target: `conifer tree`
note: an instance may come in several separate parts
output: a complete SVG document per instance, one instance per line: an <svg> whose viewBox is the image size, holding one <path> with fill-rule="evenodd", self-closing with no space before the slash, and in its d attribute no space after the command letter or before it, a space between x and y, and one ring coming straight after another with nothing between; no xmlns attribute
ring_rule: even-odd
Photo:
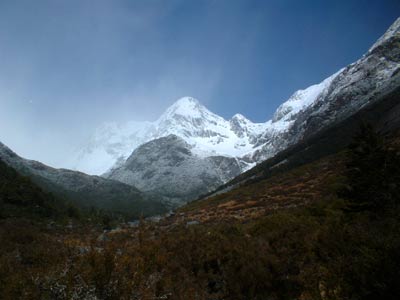
<svg viewBox="0 0 400 300"><path fill-rule="evenodd" d="M399 203L400 193L400 156L398 152L390 146L383 136L381 136L369 125L364 124L349 147L346 176L347 174L348 185L344 195L349 201L349 208L354 211L363 211L365 210L379 212Z"/></svg>

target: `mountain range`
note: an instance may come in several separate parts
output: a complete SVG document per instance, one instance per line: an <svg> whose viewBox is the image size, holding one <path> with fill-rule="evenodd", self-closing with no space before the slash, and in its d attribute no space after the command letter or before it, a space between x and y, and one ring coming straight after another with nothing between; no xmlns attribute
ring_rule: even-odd
<svg viewBox="0 0 400 300"><path fill-rule="evenodd" d="M191 147L191 151L198 157L224 156L238 159L243 170L247 170L263 159L253 156L264 146L270 144L273 139L288 131L299 113L314 103L318 97L324 94L334 78L340 73L338 72L320 83L296 92L284 103L276 111L272 119L264 123L254 123L241 114L234 115L230 120L226 120L210 111L196 99L192 97L184 97L178 100L171 106L154 122L138 122L132 121L122 124L115 122L105 123L98 128L85 146L78 150L71 162L69 167L89 174L102 175L125 162L135 149L147 142L171 135L175 135L183 139ZM275 154L279 147L270 146L269 152L264 155L263 160Z"/></svg>
<svg viewBox="0 0 400 300"><path fill-rule="evenodd" d="M207 157L217 155L221 155L229 157L239 157L251 151L254 145L258 143L257 137L262 135L267 128L267 124L253 123L241 115L237 114L229 121L211 112L197 100L191 97L185 97L178 100L161 115L159 119L154 122L128 122L124 124L112 123L106 123L98 128L88 143L79 151L71 164L71 168L91 174L101 175L127 159L136 148L150 141L173 134L183 139L191 146L191 150L199 157Z"/></svg>
<svg viewBox="0 0 400 300"><path fill-rule="evenodd" d="M219 187L259 164L299 145L309 147L308 143L325 134L329 128L337 127L368 107L387 107L378 104L386 103L389 96L398 92L400 85L400 17L377 42L359 60L340 70L320 83L296 92L277 109L272 119L264 123L254 123L237 113L229 121L213 113L192 97L181 98L169 108L154 122L107 123L98 128L90 140L71 160L70 168L76 170L56 169L20 157L0 143L0 159L25 175L32 177L43 187L67 197L90 205L126 211L133 207L154 212L164 209L163 205L175 207L213 191ZM303 159L297 155L297 160Z"/></svg>

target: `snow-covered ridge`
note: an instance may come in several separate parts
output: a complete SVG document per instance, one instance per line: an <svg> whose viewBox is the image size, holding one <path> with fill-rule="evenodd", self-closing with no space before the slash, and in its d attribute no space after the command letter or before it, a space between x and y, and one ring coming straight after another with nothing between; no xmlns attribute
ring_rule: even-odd
<svg viewBox="0 0 400 300"><path fill-rule="evenodd" d="M206 157L218 155L239 158L254 151L259 145L262 136L267 132L277 133L287 130L292 122L292 118L300 111L312 104L334 77L334 75L319 84L297 92L286 102L279 107L272 120L262 123L254 123L240 114L235 114L229 121L211 112L196 99L192 97L184 97L178 100L172 105L154 122L137 122L133 121L121 124L116 122L106 123L99 127L85 146L78 151L67 167L91 174L98 175L103 174L124 162L135 149L146 142L173 134L182 138L192 146L192 152L201 157Z"/></svg>
<svg viewBox="0 0 400 300"><path fill-rule="evenodd" d="M372 52L373 50L384 43L388 40L394 37L399 37L400 35L400 17L396 19L396 20L389 28L381 38L379 38L369 50L368 53Z"/></svg>
<svg viewBox="0 0 400 300"><path fill-rule="evenodd" d="M318 98L327 91L334 78L344 70L342 69L326 79L320 83L311 86L306 89L296 91L288 100L278 107L270 122L271 126L278 128L286 127L293 121L295 116L300 112L315 103Z"/></svg>

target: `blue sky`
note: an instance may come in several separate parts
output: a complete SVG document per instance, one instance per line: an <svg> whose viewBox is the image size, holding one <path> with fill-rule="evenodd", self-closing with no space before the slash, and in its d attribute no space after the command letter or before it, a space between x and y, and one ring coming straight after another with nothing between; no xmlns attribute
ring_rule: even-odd
<svg viewBox="0 0 400 300"><path fill-rule="evenodd" d="M183 96L195 96L212 111L227 118L239 112L256 122L267 121L278 106L297 90L319 82L360 57L400 14L400 1L368 0L325 1L271 0L112 0L0 0L0 140L24 156L41 160L52 165L61 165L72 149L84 141L97 125L105 121L154 120L177 99Z"/></svg>

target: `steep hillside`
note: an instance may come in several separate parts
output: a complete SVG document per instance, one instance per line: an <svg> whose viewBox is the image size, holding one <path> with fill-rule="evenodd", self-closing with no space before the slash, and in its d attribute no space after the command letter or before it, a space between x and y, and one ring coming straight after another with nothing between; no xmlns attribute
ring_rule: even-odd
<svg viewBox="0 0 400 300"><path fill-rule="evenodd" d="M344 154L340 153L323 158L316 161L270 177L265 179L261 179L250 182L228 191L221 192L205 199L194 201L180 208L176 217L176 222L183 223L193 221L218 223L222 221L243 221L247 222L253 219L257 219L270 214L278 210L290 209L309 204L313 204L316 202L330 197L341 180L343 174L344 162Z"/></svg>
<svg viewBox="0 0 400 300"><path fill-rule="evenodd" d="M384 134L391 134L400 128L400 87L384 96L378 101L365 106L355 114L341 122L328 127L322 130L281 152L275 156L263 162L252 169L240 175L233 180L218 188L214 193L219 193L244 184L272 176L313 161L328 155L334 154L346 148L349 143L350 143L362 124L367 123L371 124L380 132Z"/></svg>
<svg viewBox="0 0 400 300"><path fill-rule="evenodd" d="M380 101L400 87L400 17L394 23L382 37L370 49L363 57L336 73L325 87L324 91L316 96L310 105L304 107L293 116L290 109L285 111L289 114L290 125L281 134L271 137L267 131L264 137L268 141L246 157L251 161L260 162L297 143L307 139L328 127L338 124L353 115L366 106Z"/></svg>

